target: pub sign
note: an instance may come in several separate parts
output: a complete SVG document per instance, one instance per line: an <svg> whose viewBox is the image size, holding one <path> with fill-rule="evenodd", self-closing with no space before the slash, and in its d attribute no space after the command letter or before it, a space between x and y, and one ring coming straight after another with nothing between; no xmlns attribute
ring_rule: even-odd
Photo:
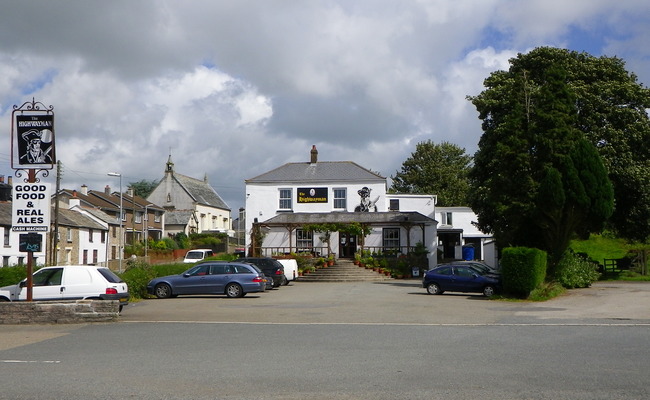
<svg viewBox="0 0 650 400"><path fill-rule="evenodd" d="M55 153L54 128L54 116L52 112L44 111L30 111L13 111L12 130L12 167L20 169L52 169L56 162Z"/></svg>
<svg viewBox="0 0 650 400"><path fill-rule="evenodd" d="M297 203L328 203L328 187L322 187L320 188L297 188Z"/></svg>

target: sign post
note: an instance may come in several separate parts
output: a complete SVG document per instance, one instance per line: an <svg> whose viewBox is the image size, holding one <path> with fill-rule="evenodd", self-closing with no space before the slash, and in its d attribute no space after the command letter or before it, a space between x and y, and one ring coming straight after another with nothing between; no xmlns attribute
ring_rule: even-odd
<svg viewBox="0 0 650 400"><path fill-rule="evenodd" d="M15 106L12 112L11 145L12 150L11 163L17 177L22 177L22 171L28 171L23 185L13 185L12 210L12 231L21 233L19 251L27 251L27 301L33 301L33 283L32 279L34 259L33 252L41 250L42 238L41 232L47 233L50 228L50 184L41 183L37 176L40 171L46 178L56 162L55 153L54 128L54 114L52 106L47 107L33 98L31 102L26 102L19 106Z"/></svg>

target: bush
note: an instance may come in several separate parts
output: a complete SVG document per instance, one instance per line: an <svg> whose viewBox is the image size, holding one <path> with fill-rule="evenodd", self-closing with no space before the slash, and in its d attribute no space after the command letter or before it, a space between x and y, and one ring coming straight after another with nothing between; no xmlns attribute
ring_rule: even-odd
<svg viewBox="0 0 650 400"><path fill-rule="evenodd" d="M18 265L20 266L6 267L0 268L0 287L5 286L12 285L16 284L27 277L27 270L25 265ZM34 272L36 269L34 267Z"/></svg>
<svg viewBox="0 0 650 400"><path fill-rule="evenodd" d="M149 281L154 278L154 273L152 269L148 264L142 263L134 263L134 265L127 268L120 276L128 285L129 293L133 299L138 299L145 298L147 295L146 286Z"/></svg>
<svg viewBox="0 0 650 400"><path fill-rule="evenodd" d="M502 276L504 291L519 296L528 297L531 292L542 284L546 276L547 258L546 252L538 249L522 247L512 247L503 249L501 262L502 270Z"/></svg>
<svg viewBox="0 0 650 400"><path fill-rule="evenodd" d="M566 288L581 288L588 287L594 282L598 280L601 274L597 270L597 265L590 261L570 251L565 254L556 267L556 281Z"/></svg>

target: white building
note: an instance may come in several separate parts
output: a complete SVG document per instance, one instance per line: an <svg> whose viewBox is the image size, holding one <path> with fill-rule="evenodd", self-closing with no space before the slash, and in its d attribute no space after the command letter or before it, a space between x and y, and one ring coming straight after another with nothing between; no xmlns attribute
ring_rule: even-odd
<svg viewBox="0 0 650 400"><path fill-rule="evenodd" d="M307 251L323 255L331 251L338 257L353 257L355 252L362 248L377 252L389 251L406 254L420 241L429 251L429 266L435 265L437 240L435 214L435 195L421 195L387 194L387 183L386 178L351 161L326 162L318 161L318 152L314 146L311 151L310 162L288 163L246 181L246 243L249 253L254 248L259 248L264 255L302 251ZM371 232L365 236L343 231L331 232L328 245L325 233L303 229L304 226L338 224L337 226L360 226ZM254 243L262 238L262 243Z"/></svg>
<svg viewBox="0 0 650 400"><path fill-rule="evenodd" d="M149 202L162 206L165 210L165 231L169 236L183 231L187 236L191 233L216 232L226 233L230 236L235 236L232 229L231 210L218 194L209 184L206 177L202 180L189 177L175 172L173 163L170 156L166 165L165 175L147 198Z"/></svg>
<svg viewBox="0 0 650 400"><path fill-rule="evenodd" d="M481 260L491 266L497 266L497 254L495 242L492 236L482 232L476 227L477 217L470 207L438 207L436 210L436 218L440 223L438 226L438 258L439 262L451 260L465 259L469 257L475 260Z"/></svg>

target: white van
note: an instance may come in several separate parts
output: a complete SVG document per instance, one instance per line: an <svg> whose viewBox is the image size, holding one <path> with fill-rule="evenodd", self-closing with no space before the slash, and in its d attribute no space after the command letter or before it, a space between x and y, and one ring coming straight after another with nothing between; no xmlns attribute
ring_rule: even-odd
<svg viewBox="0 0 650 400"><path fill-rule="evenodd" d="M298 267L297 263L295 259L278 259L277 261L281 263L284 267L284 273L286 277L287 281L295 281L298 276Z"/></svg>
<svg viewBox="0 0 650 400"><path fill-rule="evenodd" d="M195 263L203 260L208 257L212 257L214 255L212 249L194 249L187 252L183 261L185 263Z"/></svg>
<svg viewBox="0 0 650 400"><path fill-rule="evenodd" d="M41 268L32 274L32 299L36 301L55 300L93 299L104 300L119 300L121 308L128 304L129 296L127 284L108 268L84 265L73 265L69 266L54 266ZM27 300L26 279L17 284L0 288L0 300L11 301Z"/></svg>

